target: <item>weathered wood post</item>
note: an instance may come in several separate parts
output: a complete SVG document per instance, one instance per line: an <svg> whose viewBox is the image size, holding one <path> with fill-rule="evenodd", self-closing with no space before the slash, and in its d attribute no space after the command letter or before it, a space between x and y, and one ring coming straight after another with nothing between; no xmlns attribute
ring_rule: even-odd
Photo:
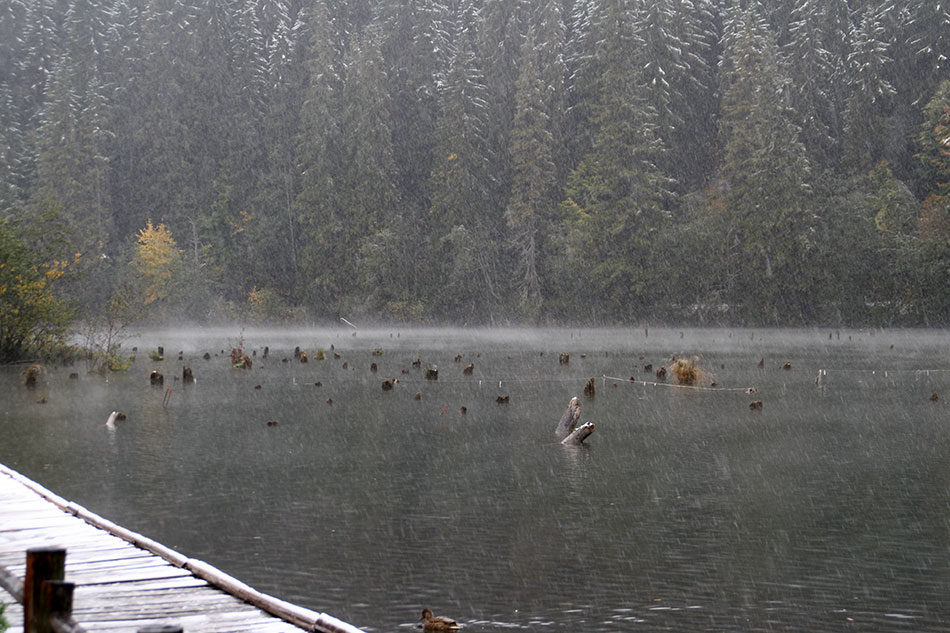
<svg viewBox="0 0 950 633"><path fill-rule="evenodd" d="M63 581L65 571L65 548L34 548L27 551L25 578L23 592L24 626L24 633L41 633L40 624L41 592L45 581ZM48 612L45 617L48 632Z"/></svg>
<svg viewBox="0 0 950 633"><path fill-rule="evenodd" d="M58 617L62 623L71 621L74 584L60 580L47 580L42 583L36 613L36 618L33 631L37 633L54 633L53 619Z"/></svg>

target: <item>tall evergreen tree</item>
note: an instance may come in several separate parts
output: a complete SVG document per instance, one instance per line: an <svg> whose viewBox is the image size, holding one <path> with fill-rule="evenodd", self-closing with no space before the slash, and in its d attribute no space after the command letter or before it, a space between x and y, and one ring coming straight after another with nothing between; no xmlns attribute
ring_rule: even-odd
<svg viewBox="0 0 950 633"><path fill-rule="evenodd" d="M533 28L530 29L522 49L520 75L517 83L516 100L516 111L511 138L510 154L513 167L512 194L505 213L507 223L512 232L512 241L517 253L516 287L518 292L518 306L529 319L539 318L542 304L542 285L540 267L540 252L543 239L542 231L552 223L556 200L554 151L555 141L551 129L551 119L548 114L545 86L541 79Z"/></svg>
<svg viewBox="0 0 950 633"><path fill-rule="evenodd" d="M343 269L346 220L343 216L338 183L341 177L339 159L342 151L341 126L339 115L342 109L343 73L343 50L340 44L341 36L326 7L319 3L312 6L305 16L309 38L306 64L308 77L302 107L300 131L297 144L297 160L301 175L300 189L295 202L298 218L302 231L298 296L312 306L322 315L333 315L342 309L347 271Z"/></svg>
<svg viewBox="0 0 950 633"><path fill-rule="evenodd" d="M848 4L843 0L798 0L792 11L792 21L789 27L788 40L783 49L789 62L789 75L792 81L790 95L798 124L802 130L802 141L806 146L812 163L826 169L837 168L841 154L840 146L842 134L841 113L844 107L847 59L847 45L850 29Z"/></svg>
<svg viewBox="0 0 950 633"><path fill-rule="evenodd" d="M515 85L519 74L518 63L526 25L530 16L527 0L483 0L476 25L478 46L477 54L480 59L486 88L484 96L488 113L485 134L491 156L491 197L483 202L493 205L499 218L506 203L511 185L511 165L508 152L512 124L515 114Z"/></svg>
<svg viewBox="0 0 950 633"><path fill-rule="evenodd" d="M28 9L20 0L12 0L0 4L0 209L6 209L18 202L24 185L22 168L27 158L26 141L30 113L24 106L30 88L24 80L27 71L20 66L26 55L24 39Z"/></svg>
<svg viewBox="0 0 950 633"><path fill-rule="evenodd" d="M703 2L696 7L691 0L658 0L642 3L636 10L636 30L643 44L636 52L636 62L641 74L639 81L643 99L656 109L656 132L668 149L662 167L680 183L680 190L687 190L703 184L711 175L714 138L711 134L710 106L713 89L711 72L707 61L708 49L715 40L715 34L704 31L702 17Z"/></svg>
<svg viewBox="0 0 950 633"><path fill-rule="evenodd" d="M433 162L434 134L438 112L437 78L443 75L447 61L446 41L439 43L445 12L431 0L392 0L383 4L380 19L383 37L382 54L388 65L387 72L391 109L388 117L395 122L392 132L392 144L398 173L396 182L405 211L414 223L421 224L428 207L430 176Z"/></svg>
<svg viewBox="0 0 950 633"><path fill-rule="evenodd" d="M143 208L141 191L145 189L141 172L143 117L147 109L143 81L145 58L140 9L134 0L118 0L114 6L106 40L108 52L104 70L111 115L110 126L114 134L108 141L108 154L110 158L112 215L114 233L109 252L115 257L119 248L146 222L148 210Z"/></svg>
<svg viewBox="0 0 950 633"><path fill-rule="evenodd" d="M567 65L566 54L567 32L561 1L553 0L543 0L537 4L529 27L534 29L538 57L537 62L539 78L541 84L544 109L550 120L550 131L553 136L554 150L553 158L556 168L555 184L564 182L571 166L567 142L570 133L566 128L567 119L565 110L567 103Z"/></svg>
<svg viewBox="0 0 950 633"><path fill-rule="evenodd" d="M851 34L851 51L848 57L849 92L844 115L844 146L846 163L861 172L869 170L884 154L884 149L888 138L887 119L891 109L895 89L887 79L887 66L892 62L887 53L888 43L884 38L885 32L882 15L875 8L868 8L862 13Z"/></svg>
<svg viewBox="0 0 950 633"><path fill-rule="evenodd" d="M575 0L567 21L567 34L565 44L565 64L567 69L565 91L564 129L572 130L565 140L570 159L569 167L574 169L593 144L592 106L596 102L599 80L603 70L597 66L594 54L598 44L602 39L603 16L599 0Z"/></svg>
<svg viewBox="0 0 950 633"><path fill-rule="evenodd" d="M502 219L492 203L491 156L487 133L489 116L484 77L477 53L475 28L478 15L472 0L461 0L454 29L454 45L449 66L440 94L440 114L437 122L435 160L432 176L430 213L434 240L437 244L435 256L442 272L434 289L436 309L439 316L455 318L483 313L502 300L496 285L497 230Z"/></svg>
<svg viewBox="0 0 950 633"><path fill-rule="evenodd" d="M601 308L600 317L619 320L642 311L645 303L651 300L649 285L653 238L667 218L671 180L659 169L663 146L656 129L656 109L644 100L638 86L643 77L637 74L633 56L643 45L636 32L633 13L627 0L609 0L605 14L604 37L595 54L598 66L604 69L598 89L598 97L592 121L596 131L592 148L568 181L566 206L576 233L575 254L579 267L589 262L585 276L584 301Z"/></svg>
<svg viewBox="0 0 950 633"><path fill-rule="evenodd" d="M348 233L347 243L356 243L379 228L388 225L399 210L400 203L394 181L396 170L392 150L392 127L389 117L389 95L386 89L388 84L376 33L369 29L350 48L347 75L342 97L345 105L342 124L340 201L347 217Z"/></svg>
<svg viewBox="0 0 950 633"><path fill-rule="evenodd" d="M282 2L268 2L259 17L267 40L266 81L264 113L261 125L263 145L261 151L266 158L262 170L261 185L253 201L262 218L262 228L253 238L262 257L269 263L265 266L258 265L255 278L255 287L275 289L290 301L295 299L296 282L299 272L299 253L301 246L301 232L295 201L302 185L297 161L296 148L306 85L305 61L306 43L303 39L305 28L299 15L291 17Z"/></svg>
<svg viewBox="0 0 950 633"><path fill-rule="evenodd" d="M806 265L809 249L814 239L814 218L808 206L809 164L786 100L789 82L775 40L753 1L746 10L735 5L725 25L725 46L721 69L723 102L720 134L723 156L718 197L727 220L725 238L731 248L722 270L723 278L731 284L726 296L740 307L743 319L763 323L797 322L813 315L813 308L807 301L812 273Z"/></svg>
<svg viewBox="0 0 950 633"><path fill-rule="evenodd" d="M92 260L102 254L112 230L108 183L108 160L104 153L104 137L110 133L107 127L108 117L96 78L87 79L85 86L78 86L73 82L83 73L65 56L56 66L50 76L52 86L47 89L47 103L40 115L41 123L37 153L37 180L33 192L33 208L54 207L63 210L63 219L73 232L74 248Z"/></svg>

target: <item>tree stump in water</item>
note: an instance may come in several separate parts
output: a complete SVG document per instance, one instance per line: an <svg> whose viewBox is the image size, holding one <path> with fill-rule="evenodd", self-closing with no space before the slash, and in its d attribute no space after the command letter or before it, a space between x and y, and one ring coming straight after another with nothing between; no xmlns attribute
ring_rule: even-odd
<svg viewBox="0 0 950 633"><path fill-rule="evenodd" d="M36 387L38 378L40 375L42 370L39 365L33 365L23 371L25 386L32 389Z"/></svg>
<svg viewBox="0 0 950 633"><path fill-rule="evenodd" d="M580 445L588 436L594 432L595 426L593 422L589 421L578 427L569 435L562 440L560 444L569 445Z"/></svg>
<svg viewBox="0 0 950 633"><path fill-rule="evenodd" d="M581 413L581 403L577 397L573 397L570 402L561 419L556 430L556 434L561 439L561 444L574 445L579 445L594 431L595 425L591 422L587 422L579 427L576 426Z"/></svg>
<svg viewBox="0 0 950 633"><path fill-rule="evenodd" d="M584 395L590 397L595 397L595 381L594 377L590 377L585 385L584 390Z"/></svg>
<svg viewBox="0 0 950 633"><path fill-rule="evenodd" d="M581 405L579 400L575 395L571 400L560 421L556 430L556 434L562 439L573 432L579 419L581 411Z"/></svg>

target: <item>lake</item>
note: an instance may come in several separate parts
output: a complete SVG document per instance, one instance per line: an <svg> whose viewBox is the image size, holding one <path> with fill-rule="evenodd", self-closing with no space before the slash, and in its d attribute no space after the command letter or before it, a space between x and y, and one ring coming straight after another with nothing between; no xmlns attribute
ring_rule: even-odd
<svg viewBox="0 0 950 633"><path fill-rule="evenodd" d="M122 344L127 353L137 345L136 359L129 372L87 375L84 365L47 368L35 390L23 387L22 366L0 368L0 460L66 498L192 557L203 559L262 591L375 631L413 630L423 606L458 619L467 631L949 631L950 574L950 332L926 330L575 330L249 329L233 328L135 332ZM553 432L572 395L582 400L582 421L595 421L596 431L580 446L561 446ZM709 376L701 390L658 380L654 371L674 358L695 358ZM240 343L252 358L251 370L231 369L228 352ZM111 430L104 423L113 409L128 415ZM183 365L192 367L197 382L185 386L180 379ZM148 375L156 368L165 374L164 386L151 386ZM166 360L150 361L146 353L162 344ZM296 345L311 358L306 364L293 358ZM428 365L438 366L438 380L424 378ZM594 378L594 396L582 394L588 378Z"/></svg>

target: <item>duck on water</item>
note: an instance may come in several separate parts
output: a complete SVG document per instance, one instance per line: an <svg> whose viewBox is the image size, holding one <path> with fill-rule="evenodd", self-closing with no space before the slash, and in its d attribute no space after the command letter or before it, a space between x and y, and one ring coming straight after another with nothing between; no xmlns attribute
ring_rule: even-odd
<svg viewBox="0 0 950 633"><path fill-rule="evenodd" d="M458 623L454 620L445 616L435 616L431 610L427 608L422 611L422 616L418 619L423 622L423 631L429 632L457 631L460 627Z"/></svg>

